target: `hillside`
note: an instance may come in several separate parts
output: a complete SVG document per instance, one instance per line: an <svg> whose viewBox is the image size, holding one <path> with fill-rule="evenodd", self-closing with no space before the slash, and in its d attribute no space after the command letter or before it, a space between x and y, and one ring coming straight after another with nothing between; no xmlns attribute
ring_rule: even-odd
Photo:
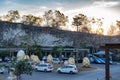
<svg viewBox="0 0 120 80"><path fill-rule="evenodd" d="M26 44L32 45L49 46L70 46L77 47L92 46L96 46L96 47L102 44L111 42L113 42L111 43L116 42L114 43L119 42L120 38L120 36L106 36L91 34L79 32L75 32L62 30L58 30L54 28L46 27L38 27L29 25L25 25L20 23L14 23L4 22L0 22L0 46L18 46Z"/></svg>

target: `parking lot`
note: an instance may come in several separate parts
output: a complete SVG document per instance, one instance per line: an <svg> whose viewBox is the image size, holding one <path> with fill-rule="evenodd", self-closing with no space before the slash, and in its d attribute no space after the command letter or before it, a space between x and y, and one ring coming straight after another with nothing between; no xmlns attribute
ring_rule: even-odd
<svg viewBox="0 0 120 80"><path fill-rule="evenodd" d="M75 74L60 74L55 71L51 72L39 72L33 71L32 75L31 76L27 75L22 75L23 80L37 80L35 79L40 80L105 80L105 68L104 70L105 65L103 64L91 64L91 66L93 66L97 68L97 69L90 71L80 71L79 73ZM114 65L110 65L111 80L119 80L119 76L120 72L119 69L120 71L120 64L112 64ZM7 79L9 75L7 69L4 74L0 74L0 79L5 80L9 80ZM80 63L79 65L81 65Z"/></svg>

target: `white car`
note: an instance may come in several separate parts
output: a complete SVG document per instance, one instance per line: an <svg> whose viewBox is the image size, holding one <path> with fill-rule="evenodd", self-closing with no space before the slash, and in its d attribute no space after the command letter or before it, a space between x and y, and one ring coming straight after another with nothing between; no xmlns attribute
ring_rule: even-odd
<svg viewBox="0 0 120 80"><path fill-rule="evenodd" d="M74 73L78 73L78 70L76 66L68 65L69 66L64 66L57 69L57 72L60 73L68 73L73 74Z"/></svg>
<svg viewBox="0 0 120 80"><path fill-rule="evenodd" d="M59 64L60 62L59 58L53 58L52 62L55 63Z"/></svg>
<svg viewBox="0 0 120 80"><path fill-rule="evenodd" d="M0 69L0 73L3 74L5 70L2 66Z"/></svg>
<svg viewBox="0 0 120 80"><path fill-rule="evenodd" d="M47 60L47 56L45 56L42 58L43 59L41 60L46 62Z"/></svg>
<svg viewBox="0 0 120 80"><path fill-rule="evenodd" d="M53 71L53 65L48 63L43 63L45 64L41 64L35 67L35 70L38 71L42 71L46 72L49 71Z"/></svg>
<svg viewBox="0 0 120 80"><path fill-rule="evenodd" d="M59 64L60 63L60 59L58 58L53 58L52 62L55 63ZM47 57L45 55L42 59L42 61L47 62Z"/></svg>

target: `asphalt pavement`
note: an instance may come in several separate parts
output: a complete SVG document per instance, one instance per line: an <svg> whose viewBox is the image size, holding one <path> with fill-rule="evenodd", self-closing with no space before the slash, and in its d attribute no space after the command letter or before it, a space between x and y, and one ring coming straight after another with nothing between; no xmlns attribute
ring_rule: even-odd
<svg viewBox="0 0 120 80"><path fill-rule="evenodd" d="M31 76L27 75L22 75L23 80L105 80L105 65L103 64L91 64L91 66L93 66L97 67L97 69L92 71L81 71L77 74L59 74L56 72L46 72L48 73L42 72L35 72L35 70ZM112 64L114 65L110 65L110 72L111 76L110 80L120 80L119 78L120 76L120 64ZM4 74L0 74L0 79L4 80L8 80L7 77L8 79L8 74L7 69Z"/></svg>

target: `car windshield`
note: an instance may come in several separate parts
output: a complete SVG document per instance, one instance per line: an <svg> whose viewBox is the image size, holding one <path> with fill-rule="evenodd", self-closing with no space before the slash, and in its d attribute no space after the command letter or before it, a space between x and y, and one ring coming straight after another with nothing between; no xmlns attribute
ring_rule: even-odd
<svg viewBox="0 0 120 80"><path fill-rule="evenodd" d="M38 66L42 67L46 67L48 65L45 64L43 64Z"/></svg>
<svg viewBox="0 0 120 80"><path fill-rule="evenodd" d="M63 66L65 67L61 67L64 68L74 68L71 66Z"/></svg>
<svg viewBox="0 0 120 80"><path fill-rule="evenodd" d="M102 55L98 54L100 55L95 55L96 57L103 58L106 56L104 55Z"/></svg>
<svg viewBox="0 0 120 80"><path fill-rule="evenodd" d="M54 61L58 61L58 59L53 59Z"/></svg>
<svg viewBox="0 0 120 80"><path fill-rule="evenodd" d="M74 68L71 66L67 66L67 68Z"/></svg>

